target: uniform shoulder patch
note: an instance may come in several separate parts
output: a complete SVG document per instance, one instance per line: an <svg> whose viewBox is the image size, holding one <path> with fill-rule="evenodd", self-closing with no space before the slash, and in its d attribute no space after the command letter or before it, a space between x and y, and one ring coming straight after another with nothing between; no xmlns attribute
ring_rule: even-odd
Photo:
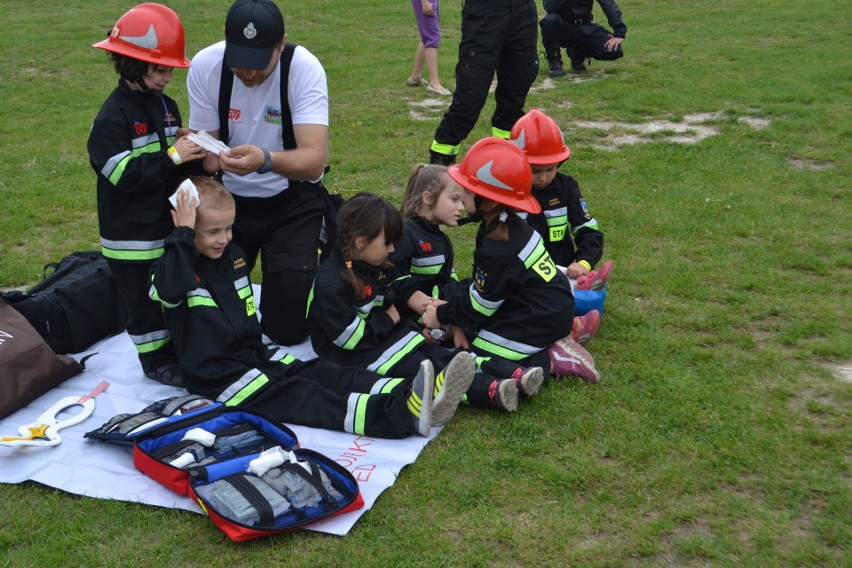
<svg viewBox="0 0 852 568"><path fill-rule="evenodd" d="M581 198L580 200L580 204L584 218L587 219L591 219L587 205L585 201L585 199Z"/></svg>
<svg viewBox="0 0 852 568"><path fill-rule="evenodd" d="M488 275L481 267L475 265L473 273L473 281L475 286L478 291L483 291L487 281Z"/></svg>

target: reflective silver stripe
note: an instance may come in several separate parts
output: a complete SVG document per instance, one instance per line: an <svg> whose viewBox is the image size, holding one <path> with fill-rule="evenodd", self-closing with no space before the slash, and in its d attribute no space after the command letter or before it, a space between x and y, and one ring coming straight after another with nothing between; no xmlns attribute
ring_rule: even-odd
<svg viewBox="0 0 852 568"><path fill-rule="evenodd" d="M170 336L168 330L160 330L141 335L129 335L132 341L135 345L139 345L159 340L166 339Z"/></svg>
<svg viewBox="0 0 852 568"><path fill-rule="evenodd" d="M333 340L333 343L339 347L343 348L343 347L356 332L362 323L362 319L356 315L354 319L346 328L337 338Z"/></svg>
<svg viewBox="0 0 852 568"><path fill-rule="evenodd" d="M532 236L528 242L518 254L518 256L522 262L526 263L527 258L531 255L538 243L541 238L537 232L533 232Z"/></svg>
<svg viewBox="0 0 852 568"><path fill-rule="evenodd" d="M568 211L567 207L563 207L556 209L543 211L545 218L551 218L563 216L568 216Z"/></svg>
<svg viewBox="0 0 852 568"><path fill-rule="evenodd" d="M377 381L370 390L369 394L373 395L382 393L382 389L390 382L397 380L392 378L382 378Z"/></svg>
<svg viewBox="0 0 852 568"><path fill-rule="evenodd" d="M477 335L479 337L485 340L513 351L529 355L533 355L542 351L542 348L533 346L516 341L510 340L491 332L482 329Z"/></svg>
<svg viewBox="0 0 852 568"><path fill-rule="evenodd" d="M121 161L132 153L129 151L125 151L110 158L105 164L101 171L101 173L105 178L109 179L112 173Z"/></svg>
<svg viewBox="0 0 852 568"><path fill-rule="evenodd" d="M344 431L347 432L354 433L355 429L355 421L357 413L359 397L363 395L359 393L353 393L348 396L347 409L343 427Z"/></svg>
<svg viewBox="0 0 852 568"><path fill-rule="evenodd" d="M170 137L174 137L177 136L177 133L179 129L177 126L170 126L172 127L167 127L165 130L166 135Z"/></svg>
<svg viewBox="0 0 852 568"><path fill-rule="evenodd" d="M160 298L156 289L156 286L152 284L149 290L148 296L153 300L159 302L165 307L171 309L179 306L182 302L182 301L175 304L170 303L165 301Z"/></svg>
<svg viewBox="0 0 852 568"><path fill-rule="evenodd" d="M446 261L445 255L435 255L430 257L412 258L412 265L417 266L429 266L441 264L444 264Z"/></svg>
<svg viewBox="0 0 852 568"><path fill-rule="evenodd" d="M419 335L416 331L411 331L389 347L379 358L367 367L367 369L374 372L384 364L395 356L416 336Z"/></svg>
<svg viewBox="0 0 852 568"><path fill-rule="evenodd" d="M598 223L595 218L590 219L590 220L583 224L573 228L571 231L572 234L576 234L580 229L584 228L588 228L594 230L599 230Z"/></svg>
<svg viewBox="0 0 852 568"><path fill-rule="evenodd" d="M149 135L135 138L131 141L132 147L135 149L142 148L154 143L159 143L159 137L157 133L154 133Z"/></svg>
<svg viewBox="0 0 852 568"><path fill-rule="evenodd" d="M356 310L366 315L376 306L381 306L384 302L384 295L380 295L375 298L369 303L362 306L355 306Z"/></svg>
<svg viewBox="0 0 852 568"><path fill-rule="evenodd" d="M212 298L211 293L207 289L201 288L197 288L197 289L187 292L187 297L201 297Z"/></svg>
<svg viewBox="0 0 852 568"><path fill-rule="evenodd" d="M239 290L243 288L248 287L250 284L248 277L244 276L239 279L234 281L234 285L237 290Z"/></svg>
<svg viewBox="0 0 852 568"><path fill-rule="evenodd" d="M245 373L242 377L232 384L217 397L217 401L224 402L230 399L262 374L261 370L252 369Z"/></svg>
<svg viewBox="0 0 852 568"><path fill-rule="evenodd" d="M484 307L490 310L495 310L499 308L505 300L492 301L484 299L472 283L471 284L470 289L470 293L477 302Z"/></svg>
<svg viewBox="0 0 852 568"><path fill-rule="evenodd" d="M103 247L116 250L136 250L140 251L151 250L164 247L164 240L142 241L125 241L111 240L101 237L100 242Z"/></svg>
<svg viewBox="0 0 852 568"><path fill-rule="evenodd" d="M515 211L515 212L518 216L520 218L523 220L527 220L529 213L528 213L524 211Z"/></svg>

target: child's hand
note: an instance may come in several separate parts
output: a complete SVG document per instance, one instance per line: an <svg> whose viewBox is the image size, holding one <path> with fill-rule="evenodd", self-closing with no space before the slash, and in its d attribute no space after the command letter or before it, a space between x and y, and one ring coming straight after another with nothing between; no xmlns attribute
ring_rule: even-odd
<svg viewBox="0 0 852 568"><path fill-rule="evenodd" d="M177 206L176 210L170 210L175 227L184 226L195 229L197 198L190 198L188 190L182 189L178 192L177 199Z"/></svg>
<svg viewBox="0 0 852 568"><path fill-rule="evenodd" d="M182 163L205 158L207 151L190 140L185 135L176 139L173 146L179 155Z"/></svg>
<svg viewBox="0 0 852 568"><path fill-rule="evenodd" d="M468 339L462 328L454 325L449 325L449 331L452 335L454 344L455 347L459 348L470 349L470 344Z"/></svg>
<svg viewBox="0 0 852 568"><path fill-rule="evenodd" d="M400 321L400 316L398 311L396 307L392 305L387 309L385 313L390 317L394 325L398 324Z"/></svg>
<svg viewBox="0 0 852 568"><path fill-rule="evenodd" d="M587 274L589 271L584 265L577 263L573 263L568 266L566 270L566 274L569 278L574 279L580 276Z"/></svg>
<svg viewBox="0 0 852 568"><path fill-rule="evenodd" d="M421 0L421 3L422 13L427 16L432 16L433 14L433 9L432 4L428 1L430 0Z"/></svg>
<svg viewBox="0 0 852 568"><path fill-rule="evenodd" d="M426 327L435 329L436 328L440 328L441 324L437 317L437 306L433 305L428 305L423 316L423 322Z"/></svg>

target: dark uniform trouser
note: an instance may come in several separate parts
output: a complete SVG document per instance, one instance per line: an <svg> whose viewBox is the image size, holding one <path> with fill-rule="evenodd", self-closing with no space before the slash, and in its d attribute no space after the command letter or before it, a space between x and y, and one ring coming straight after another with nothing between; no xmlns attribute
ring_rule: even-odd
<svg viewBox="0 0 852 568"><path fill-rule="evenodd" d="M261 412L279 421L339 431L345 428L347 416L353 416L354 406L362 406L357 415L360 426L356 426L356 431L362 427L364 435L385 438L403 438L415 433L414 417L407 407L407 395L412 382L410 378L405 380L388 382L381 392L370 394L381 377L369 371L352 367L343 367L329 361L313 360L294 364L287 369L285 373L266 372L272 382L255 396L239 406Z"/></svg>
<svg viewBox="0 0 852 568"><path fill-rule="evenodd" d="M440 145L456 146L464 140L474 127L485 104L495 72L498 78L495 96L496 107L492 119L492 127L508 132L523 113L526 96L538 73L537 37L538 31L536 6L533 0L466 0L462 9L462 35L459 47L459 59L456 69L456 87L451 104L434 136L434 142Z"/></svg>
<svg viewBox="0 0 852 568"><path fill-rule="evenodd" d="M129 315L127 331L137 350L139 359L144 372L154 371L162 366L177 365L177 356L164 320L161 303L151 300L148 294L151 285L149 270L152 263L120 263L108 260L109 267L123 301L128 309Z"/></svg>
<svg viewBox="0 0 852 568"><path fill-rule="evenodd" d="M620 44L616 50L611 52L606 50L605 45L612 34L606 28L594 23L577 25L567 22L557 14L547 14L540 22L542 41L545 50L557 45L566 48L572 56L572 61L581 61L587 57L599 60L615 60L624 56Z"/></svg>
<svg viewBox="0 0 852 568"><path fill-rule="evenodd" d="M253 267L260 252L263 277L260 307L262 327L265 334L280 345L293 345L303 342L308 336L306 320L307 299L317 270L318 248L324 210L321 186L295 181L285 192L269 198L254 198L235 196L237 214L233 230L233 242L245 252L249 273Z"/></svg>

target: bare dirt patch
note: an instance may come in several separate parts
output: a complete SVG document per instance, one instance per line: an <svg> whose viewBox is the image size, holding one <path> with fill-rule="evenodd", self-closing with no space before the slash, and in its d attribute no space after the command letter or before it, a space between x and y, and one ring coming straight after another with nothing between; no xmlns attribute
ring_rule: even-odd
<svg viewBox="0 0 852 568"><path fill-rule="evenodd" d="M821 171L834 168L837 166L835 162L831 161L821 161L807 158L789 157L787 160L788 165L796 169L803 169L813 171Z"/></svg>

